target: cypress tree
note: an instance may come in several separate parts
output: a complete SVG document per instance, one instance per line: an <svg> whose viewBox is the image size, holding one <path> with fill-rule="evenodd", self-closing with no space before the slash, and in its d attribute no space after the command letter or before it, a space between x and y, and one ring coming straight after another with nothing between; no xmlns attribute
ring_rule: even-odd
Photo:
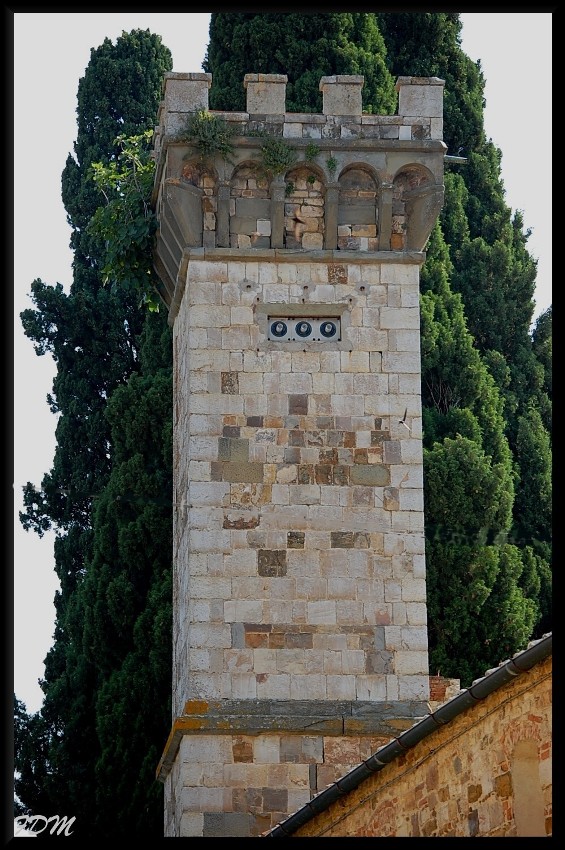
<svg viewBox="0 0 565 850"><path fill-rule="evenodd" d="M425 447L424 474L431 481L429 464L437 457L448 458L461 452L460 465L468 462L466 438L475 444L474 462L485 465L491 484L480 492L486 503L474 501L472 514L442 514L438 502L430 497L426 500L427 559L432 608L442 609L447 586L436 578L442 567L436 560L438 542L466 541L471 550L457 563L470 572L475 548L491 547L485 602L493 591L503 565L515 564L516 551L506 561L498 547L508 539L524 560L523 571L527 572L533 539L518 538L519 512L526 509L525 499L515 499L515 489L521 479L520 465L529 463L516 449L517 424L522 405L536 396L536 406L547 411L547 400L540 393L544 374L532 358L532 340L528 333L534 305L535 265L528 254L520 214L512 215L505 203L500 171L501 153L485 136L483 123L484 79L480 66L463 53L460 42L461 22L457 13L392 13L304 14L212 14L206 68L213 76L210 100L213 109L244 110L243 91L232 84L249 72L288 73L287 110L321 111L317 89L321 74L366 73L359 63L343 67L343 57L354 53L343 40L353 33L370 32L379 63L385 62L393 82L398 75L437 76L445 80L444 137L450 153L460 153L468 159L467 166L446 166L444 207L431 239L421 277L422 305L422 390ZM437 653L450 659L450 674L463 679L483 674L486 655L477 633L473 641L455 640L440 628L430 631L430 652L432 667ZM528 597L540 583L516 579L516 586L501 582L516 603L515 633L505 641L517 651L541 619L540 599ZM363 111L385 114L392 111L381 94L373 100L375 88L363 87ZM291 25L300 47L289 61L284 23ZM295 99L298 79L310 86L310 98ZM491 652L497 652L497 620L492 618ZM323 33L330 33L339 50L327 51ZM465 618L473 629L477 608ZM540 474L529 476L528 480L541 483ZM325 56L323 67L311 57ZM318 29L316 18L322 18L325 30ZM545 576L548 565L537 561ZM434 477L443 466L435 463ZM298 64L308 56L310 64ZM494 656L486 664L498 663Z"/></svg>
<svg viewBox="0 0 565 850"><path fill-rule="evenodd" d="M330 12L326 13L220 13L211 14L210 41L203 65L204 71L213 73L209 99L211 109L235 111L245 111L244 75L248 73L284 74L288 76L286 91L286 108L288 112L322 112L322 96L318 88L321 76L337 74L363 75L365 79L362 93L365 110L379 114L391 114L395 112L396 96L394 81L386 68L384 43L372 15Z"/></svg>
<svg viewBox="0 0 565 850"><path fill-rule="evenodd" d="M540 636L540 628L547 630L549 619L540 612L548 609L548 578L551 560L551 528L548 504L548 478L551 461L550 437L551 401L547 391L547 350L536 346L530 330L533 318L536 265L527 250L528 232L524 232L521 213L512 213L505 203L501 169L502 154L485 135L483 123L484 81L480 65L467 58L460 47L461 24L457 13L377 13L378 23L387 47L388 65L392 73L440 77L445 80L444 135L449 153L460 154L468 161L463 165L446 165L444 206L440 215L440 226L449 254L448 278L450 291L461 296L465 323L477 352L493 377L503 403L503 431L510 450L516 496L512 505L512 518L507 537L521 553L525 572L532 568L531 549L535 549L539 582L522 581L522 593L532 593L535 611L531 636ZM431 588L441 585L434 582L434 549L427 540L427 562ZM536 443L525 443L523 422L535 418ZM430 406L424 390L429 379L423 362L423 405ZM520 626L516 627L517 650L525 643ZM435 418L424 410L424 422L427 429ZM423 324L423 348L432 326ZM534 598L538 587L545 587L544 599ZM429 257L423 269L422 282L425 288ZM445 649L445 657L453 657L449 644ZM494 652L498 642L490 638L490 646ZM478 658L475 676L482 672ZM432 657L437 644L432 636ZM537 409L541 422L531 411ZM493 657L490 664L501 660Z"/></svg>
<svg viewBox="0 0 565 850"><path fill-rule="evenodd" d="M89 224L103 200L92 174L93 163L116 164L122 151L119 137L145 131L155 125L164 72L172 68L171 52L149 31L135 30L92 50L90 62L78 88L78 136L62 175L62 195L72 230L73 282L68 294L37 279L31 286L35 309L22 312L22 323L38 354L51 353L58 367L49 404L58 417L54 466L44 477L40 488L27 484L21 523L41 534L48 528L56 528L55 565L62 589L57 593L54 643L45 660L44 699L42 709L28 724L44 758L32 760L24 749L16 751L16 765L21 777L15 786L25 807L75 815L78 837L141 835L162 835L162 788L156 788L145 761L149 752L161 746L168 732L167 693L170 689L170 631L163 630L164 649L147 648L163 627L170 604L171 513L170 498L170 462L163 456L163 440L170 423L171 344L164 316L140 308L140 291L135 287L105 285L106 248ZM132 407L123 422L140 418L137 446L130 445L131 458L125 460L120 427L111 414L119 405L119 389ZM152 504L132 523L114 505L131 490ZM155 439L158 472L144 470L141 436ZM127 534L141 538L131 552L134 564L123 563ZM110 822L99 808L111 795L117 820ZM150 411L140 399L141 392L163 400ZM111 750L116 771L109 786L107 762ZM146 681L148 692L141 698L139 681ZM123 691L120 702L115 702L117 681ZM108 625L121 616L120 632ZM31 778L45 796L39 802ZM134 666L136 685L126 679ZM131 819L132 800L136 800L137 815ZM108 716L114 719L114 731L108 729ZM153 546L142 546L141 539L154 541ZM120 546L107 548L110 538ZM135 744L125 747L128 735ZM108 693L114 698L109 712Z"/></svg>
<svg viewBox="0 0 565 850"><path fill-rule="evenodd" d="M436 75L445 78L444 137L449 153L460 153L468 161L463 165L447 163L445 177L446 197L440 220L453 268L450 280L451 289L462 294L468 328L478 349L485 355L499 351L509 364L511 385L525 379L517 375L536 367L531 357L532 341L530 333L533 318L536 265L526 248L529 233L524 231L521 212L512 213L505 203L501 171L502 153L485 135L483 121L484 79L479 62L475 63L464 54L460 45L461 22L457 13L378 13L377 18L386 43L389 68L393 74ZM537 389L535 380L525 386L522 392L517 388L519 403L527 405ZM525 356L529 364L518 367L518 361ZM506 416L512 421L512 408L507 407Z"/></svg>

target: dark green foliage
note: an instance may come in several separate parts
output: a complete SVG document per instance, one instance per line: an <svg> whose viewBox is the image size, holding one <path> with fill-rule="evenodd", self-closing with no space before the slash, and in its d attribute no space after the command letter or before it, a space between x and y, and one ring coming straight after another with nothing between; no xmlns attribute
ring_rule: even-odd
<svg viewBox="0 0 565 850"><path fill-rule="evenodd" d="M152 309L158 309L158 304L151 258L156 228L156 216L149 203L154 182L155 164L151 156L152 129L131 137L119 136L120 154L106 166L103 162L92 163L90 174L104 200L103 204L96 210L87 227L87 233L98 246L98 254L103 260L100 271L104 285L109 283L112 293L119 288L130 294L134 294Z"/></svg>
<svg viewBox="0 0 565 850"><path fill-rule="evenodd" d="M534 353L544 369L544 389L550 398L552 397L552 308L551 306L539 316L536 322L532 337Z"/></svg>
<svg viewBox="0 0 565 850"><path fill-rule="evenodd" d="M531 638L534 625L539 616L536 603L519 585L525 570L519 548L508 544L487 545L482 541L469 541L454 534L454 540L427 540L427 557L431 559L434 568L428 573L428 626L430 645L430 671L446 676L460 679L462 687L469 687L474 679L523 648Z"/></svg>
<svg viewBox="0 0 565 850"><path fill-rule="evenodd" d="M296 150L292 148L286 140L272 137L267 137L263 142L261 146L261 167L265 174L271 179L275 176L285 173L297 160L297 154Z"/></svg>
<svg viewBox="0 0 565 850"><path fill-rule="evenodd" d="M288 76L286 91L286 112L322 112L322 95L319 89L320 77L337 74L353 74L366 77L362 91L364 109L379 114L393 114L397 98L393 79L386 68L384 43L372 15L363 13L265 13L217 12L211 14L210 41L203 65L205 71L213 74L210 92L210 109L245 112L246 104L244 77L250 73L284 74Z"/></svg>
<svg viewBox="0 0 565 850"><path fill-rule="evenodd" d="M127 384L113 393L106 414L111 425L114 457L109 483L95 507L93 554L81 589L82 637L85 654L95 662L98 686L95 697L97 751L94 765L97 811L93 827L98 834L110 833L108 823L123 822L123 832L159 836L162 829L162 785L155 783L155 770L168 730L170 715L171 652L171 539L172 445L171 441L172 377L170 364L146 375L133 374ZM170 352L170 333L161 314L150 314L146 322L161 325ZM163 350L163 342L157 335L153 343Z"/></svg>
<svg viewBox="0 0 565 850"><path fill-rule="evenodd" d="M479 64L472 61L460 48L460 34L462 26L457 12L382 12L375 15L386 46L387 65L394 79L400 76L435 76L445 80L444 101L444 139L450 154L457 154L461 149L464 157L484 142L483 116L484 102L484 79Z"/></svg>
<svg viewBox="0 0 565 850"><path fill-rule="evenodd" d="M457 261L461 270L453 277L464 301L469 329L481 351L495 350L511 361L516 358L518 350L528 344L528 330L533 310L532 299L535 283L535 263L530 257L521 258L511 241L496 240L491 246L481 236L471 240L466 240L457 255Z"/></svg>
<svg viewBox="0 0 565 850"><path fill-rule="evenodd" d="M462 301L459 295L451 292L448 281L451 266L440 228L437 224L430 238L428 256L421 275L421 320L422 398L424 422L424 447L431 447L436 440L450 436L454 437L463 430L475 440L480 433L478 442L495 462L503 464L509 477L511 461L509 448L504 433L503 404L494 380L482 360L467 329Z"/></svg>
<svg viewBox="0 0 565 850"><path fill-rule="evenodd" d="M549 435L543 425L539 411L532 405L518 420L518 428L516 442L516 453L520 467L520 476L517 487L515 513L516 518L515 532L519 540L531 543L535 541L551 543L552 493L552 459Z"/></svg>
<svg viewBox="0 0 565 850"><path fill-rule="evenodd" d="M513 493L511 489L507 470L500 464L493 463L490 457L483 452L475 441L458 435L455 439L447 437L426 451L425 502L429 517L447 530L457 530L463 526L466 537L475 540L491 537L507 530L510 522Z"/></svg>
<svg viewBox="0 0 565 850"><path fill-rule="evenodd" d="M48 738L42 726L41 719L38 715L27 715L25 704L14 695L14 766L16 771L15 790L20 800L15 800L15 816L24 813L33 813L49 811L50 798L45 785L45 766L48 754ZM18 775L22 768L24 772L23 776Z"/></svg>
<svg viewBox="0 0 565 850"><path fill-rule="evenodd" d="M90 257L88 238L84 238L84 232L92 216L100 204L100 197L93 181L86 179L86 171L93 162L108 162L118 157L121 149L117 140L120 135L127 137L154 126L161 94L163 75L172 68L172 58L169 50L162 45L160 36L151 34L149 30L135 30L129 33L123 32L114 45L108 38L97 48L92 48L90 61L83 78L79 81L77 115L78 134L74 147L74 156L69 155L62 177L62 197L72 229L71 247Z"/></svg>
<svg viewBox="0 0 565 850"><path fill-rule="evenodd" d="M47 798L42 810L61 810L65 802L77 814L76 835L84 837L134 834L160 836L162 832L162 786L155 782L155 768L168 732L170 716L171 649L171 603L172 381L170 333L162 313L149 313L140 340L140 373L133 373L128 381L112 394L105 411L112 447L112 467L107 485L94 503L91 544L72 591L58 594L56 641L46 660L45 703L40 713L29 718L30 744L17 755L22 778L16 787L24 802L33 809L37 794L31 795L36 783ZM56 729L63 730L62 738L55 734Z"/></svg>
<svg viewBox="0 0 565 850"><path fill-rule="evenodd" d="M188 117L186 129L178 134L178 139L187 141L196 147L203 159L218 154L231 163L234 148L233 143L233 138L236 133L236 128L223 119L205 110L199 110Z"/></svg>
<svg viewBox="0 0 565 850"><path fill-rule="evenodd" d="M530 332L533 314L536 265L527 251L522 216L506 207L501 176L501 151L485 138L483 125L484 81L479 63L472 62L460 49L460 24L458 13L386 13L376 14L387 49L387 65L394 75L436 76L444 80L444 138L449 152L467 158L465 166L446 163L444 207L428 245L428 256L421 275L423 421L428 612L431 667L461 678L464 685L500 660L501 647L522 648L543 622L546 631L550 622L550 511L548 498L551 408L549 385L551 344L537 347ZM515 577L492 586L480 618L464 617L464 608L451 608L446 592L450 570L462 571L462 586L467 581L474 551L449 549L454 533L468 546L477 546L477 527L481 544L498 540L491 557ZM449 492L450 487L441 483L449 474L448 456L458 464L465 460L457 454L471 440L500 485L493 493L507 490L503 524L491 522L494 505L483 487L481 498L459 515L434 492ZM511 568L519 559L538 580L515 578L522 567ZM505 538L514 542L512 557L497 550ZM467 631L461 631L458 623L447 623L448 617L461 617ZM496 596L498 616L487 616ZM499 613L507 608L516 610L504 620Z"/></svg>
<svg viewBox="0 0 565 850"><path fill-rule="evenodd" d="M500 175L501 167L501 151L489 141L483 143L474 150L469 150L465 154L467 161L464 167L464 178L468 192L465 207L470 239L481 237L491 244L495 241L511 239L511 223L510 210L506 205L504 199L504 190ZM449 214L449 210L445 209L442 218ZM459 166L460 171L464 166Z"/></svg>
<svg viewBox="0 0 565 850"><path fill-rule="evenodd" d="M524 593L530 598L537 602L539 609L539 616L536 620L532 636L536 640L552 630L552 581L551 558L551 546L539 544L536 547L540 553L535 552L533 547L526 546L521 550L525 568L521 584L524 588Z"/></svg>
<svg viewBox="0 0 565 850"><path fill-rule="evenodd" d="M321 150L319 146L313 142L309 142L305 149L305 158L307 162L313 161L317 157Z"/></svg>
<svg viewBox="0 0 565 850"><path fill-rule="evenodd" d="M44 476L40 491L28 483L24 493L25 512L21 518L25 528L33 528L40 533L53 526L67 531L74 527L85 529L89 527L92 498L100 493L107 479L110 467L108 427L104 414L107 399L113 388L122 383L136 365L135 337L140 332L142 317L135 306L136 295L123 292L113 293L99 284L66 294L60 285L51 287L36 279L32 285L32 296L35 308L23 311L21 318L25 333L33 341L38 354L50 353L57 366L50 403L52 411L59 414L56 430L56 447L53 469ZM84 280L77 268L77 276Z"/></svg>
<svg viewBox="0 0 565 850"><path fill-rule="evenodd" d="M149 137L156 120L163 75L172 65L170 51L149 31L134 31L91 52L91 62L79 84L78 133L74 157L69 156L62 178L62 193L72 230L73 282L69 293L36 280L31 286L35 309L24 311L21 321L38 354L51 353L58 367L49 405L59 415L54 463L39 489L26 485L22 523L40 533L55 527L55 567L62 586L55 599L56 617L54 643L45 660L44 703L41 711L26 720L30 743L17 745L16 764L21 776L16 788L24 805L39 813L69 813L77 818L73 834L84 839L162 836L162 787L155 784L154 770L169 729L172 516L171 495L171 404L172 345L165 316L139 308L151 274L151 211L148 205L154 169L148 166Z"/></svg>

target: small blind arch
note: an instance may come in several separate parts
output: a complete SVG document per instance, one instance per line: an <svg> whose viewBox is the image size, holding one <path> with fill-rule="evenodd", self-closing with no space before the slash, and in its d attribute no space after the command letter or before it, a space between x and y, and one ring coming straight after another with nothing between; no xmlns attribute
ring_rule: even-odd
<svg viewBox="0 0 565 850"><path fill-rule="evenodd" d="M543 793L540 780L538 743L532 739L522 739L515 744L512 755L512 780L514 796L514 818L518 837L546 837Z"/></svg>

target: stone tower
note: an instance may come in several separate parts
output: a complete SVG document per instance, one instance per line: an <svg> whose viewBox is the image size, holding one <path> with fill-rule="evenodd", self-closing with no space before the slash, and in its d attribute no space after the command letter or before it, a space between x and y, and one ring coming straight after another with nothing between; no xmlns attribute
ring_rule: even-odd
<svg viewBox="0 0 565 850"><path fill-rule="evenodd" d="M174 335L174 535L173 726L156 773L165 786L165 836L257 836L306 804L322 790L429 711L421 423L419 278L426 242L443 203L443 81L436 78L398 78L398 116L362 114L362 76L322 77L323 115L285 112L286 75L246 74L247 112L211 114L236 129L232 156L205 156L181 134L190 115L208 108L209 73L167 73L155 139L156 178L154 198L159 225L155 262ZM278 139L279 170L265 157L269 138Z"/></svg>

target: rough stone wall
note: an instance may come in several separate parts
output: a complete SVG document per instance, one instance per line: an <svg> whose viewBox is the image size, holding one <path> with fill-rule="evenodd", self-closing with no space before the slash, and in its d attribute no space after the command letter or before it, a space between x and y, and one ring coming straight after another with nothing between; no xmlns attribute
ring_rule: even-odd
<svg viewBox="0 0 565 850"><path fill-rule="evenodd" d="M165 835L172 837L216 837L259 836L305 804L319 791L336 780L386 742L386 737L331 737L320 735L224 735L183 735L173 768L165 783Z"/></svg>
<svg viewBox="0 0 565 850"><path fill-rule="evenodd" d="M286 248L293 249L318 250L324 248L324 203L323 186L315 172L303 166L292 170L288 173L285 191L285 231L284 244Z"/></svg>
<svg viewBox="0 0 565 850"><path fill-rule="evenodd" d="M337 247L342 250L361 250L374 251L378 250L378 242L376 238L378 233L377 222L378 217L377 186L374 177L365 170L358 167L351 167L343 174L340 181L338 215L338 238ZM400 246L404 248L404 241Z"/></svg>
<svg viewBox="0 0 565 850"><path fill-rule="evenodd" d="M232 156L203 155L187 131L189 120L196 110L207 110L211 74L165 74L164 93L154 137L156 171L154 202L159 223L155 266L162 283L160 294L170 310L169 317L172 324L179 302L178 275L186 248L282 249L293 251L343 250L361 252L422 251L443 202L443 159L446 147L441 140L443 81L435 78L399 77L399 114L393 116L363 115L361 101L362 77L344 76L323 77L320 82L324 105L324 114L285 113L285 75L246 74L247 113L216 112L211 115L234 131ZM264 160L263 144L267 138L275 142L277 167L274 175ZM412 115L416 103L422 111ZM278 171L282 157L284 171Z"/></svg>
<svg viewBox="0 0 565 850"><path fill-rule="evenodd" d="M235 171L230 183L230 206L229 210L230 234L230 246L234 248L269 248L271 232L270 188L268 179L259 173L256 165L246 164Z"/></svg>
<svg viewBox="0 0 565 850"><path fill-rule="evenodd" d="M487 837L552 836L552 740L551 717L552 689L552 657L504 686L433 733L299 829L293 837Z"/></svg>

